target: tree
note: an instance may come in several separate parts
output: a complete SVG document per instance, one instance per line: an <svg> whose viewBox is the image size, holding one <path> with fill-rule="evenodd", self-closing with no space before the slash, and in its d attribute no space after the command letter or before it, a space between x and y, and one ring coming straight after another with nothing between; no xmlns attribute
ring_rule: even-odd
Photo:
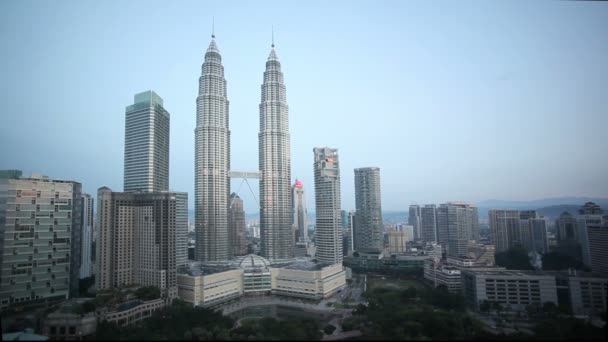
<svg viewBox="0 0 608 342"><path fill-rule="evenodd" d="M137 298L141 300L146 301L152 300L160 298L160 290L158 287L154 286L144 286L146 287L141 287L136 290L134 294Z"/></svg>
<svg viewBox="0 0 608 342"><path fill-rule="evenodd" d="M506 251L497 253L495 255L496 265L504 267L508 269L523 270L532 270L533 268L529 260L528 253L526 249L520 246L514 246Z"/></svg>
<svg viewBox="0 0 608 342"><path fill-rule="evenodd" d="M336 329L337 328L333 325L329 324L325 326L323 330L326 333L324 334L331 335Z"/></svg>
<svg viewBox="0 0 608 342"><path fill-rule="evenodd" d="M551 302L544 302L542 308L542 313L548 316L548 317L552 317L556 316L559 311L559 310L555 303Z"/></svg>
<svg viewBox="0 0 608 342"><path fill-rule="evenodd" d="M490 302L488 300L484 300L480 303L479 307L480 311L486 313L488 313L490 310L492 306Z"/></svg>

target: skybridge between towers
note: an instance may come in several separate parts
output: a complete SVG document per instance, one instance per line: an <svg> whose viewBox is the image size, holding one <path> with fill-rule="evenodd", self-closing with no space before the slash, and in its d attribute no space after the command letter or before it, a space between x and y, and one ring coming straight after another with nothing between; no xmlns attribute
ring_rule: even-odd
<svg viewBox="0 0 608 342"><path fill-rule="evenodd" d="M259 202L249 183L248 179L260 179L260 172L258 171L251 172L243 171L230 171L229 174L231 179L237 178L242 180L236 192L237 196L244 182L246 183L258 206L258 210L260 209ZM231 202L229 207L231 208L234 201L234 197Z"/></svg>

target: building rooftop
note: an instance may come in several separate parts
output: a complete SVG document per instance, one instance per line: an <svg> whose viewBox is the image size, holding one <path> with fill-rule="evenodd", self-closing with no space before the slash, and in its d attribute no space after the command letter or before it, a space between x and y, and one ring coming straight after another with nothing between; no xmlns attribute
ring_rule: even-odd
<svg viewBox="0 0 608 342"><path fill-rule="evenodd" d="M475 269L471 270L463 270L463 272L469 272L482 275L497 276L512 276L529 277L534 276L539 277L547 277L552 275L545 272L539 271L515 270L508 270L504 269L502 270L498 269L496 270L484 269L478 270Z"/></svg>
<svg viewBox="0 0 608 342"><path fill-rule="evenodd" d="M190 276L202 276L207 275L224 272L226 271L236 269L231 265L212 265L204 264L200 262L191 262L187 264L178 267L177 272L179 274L186 274Z"/></svg>
<svg viewBox="0 0 608 342"><path fill-rule="evenodd" d="M238 257L233 261L233 265L234 265L242 269L255 269L266 268L270 267L271 263L265 258L261 256L253 254L249 254L247 255Z"/></svg>
<svg viewBox="0 0 608 342"><path fill-rule="evenodd" d="M283 265L279 266L279 268L288 269L300 270L313 271L317 271L323 269L323 268L328 266L328 265L320 263L318 263L310 261L303 261L299 260Z"/></svg>

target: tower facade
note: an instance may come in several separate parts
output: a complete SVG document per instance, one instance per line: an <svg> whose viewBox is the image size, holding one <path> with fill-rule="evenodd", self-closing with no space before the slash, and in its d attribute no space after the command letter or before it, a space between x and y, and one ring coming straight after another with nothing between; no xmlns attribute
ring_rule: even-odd
<svg viewBox="0 0 608 342"><path fill-rule="evenodd" d="M420 208L421 218L421 239L426 242L437 242L437 209L435 204L428 204Z"/></svg>
<svg viewBox="0 0 608 342"><path fill-rule="evenodd" d="M2 272L0 279L0 306L2 310L12 305L24 305L47 300L62 300L78 296L81 255L81 223L82 187L80 183L72 181L50 179L40 174L34 174L30 177L20 177L21 171L0 172L0 238L0 265Z"/></svg>
<svg viewBox="0 0 608 342"><path fill-rule="evenodd" d="M281 66L276 54L273 43L270 54L267 60L261 90L261 102L259 106L260 116L259 149L260 191L260 218L261 254L272 261L289 259L294 257L294 236L292 230L291 185L290 138L288 120L288 108L286 100L286 93Z"/></svg>
<svg viewBox="0 0 608 342"><path fill-rule="evenodd" d="M520 231L520 214L518 210L502 209L491 209L488 211L490 230L491 230L493 243L495 247L496 252L503 252L507 250L511 247L517 244L521 244Z"/></svg>
<svg viewBox="0 0 608 342"><path fill-rule="evenodd" d="M98 188L98 196L97 219L99 231L99 237L97 241L97 269L95 282L97 289L110 289L126 285L138 284L144 286L157 286L165 298L175 298L177 293L176 256L175 249L176 231L177 201L175 192L155 192L151 193L129 192L113 192L107 187Z"/></svg>
<svg viewBox="0 0 608 342"><path fill-rule="evenodd" d="M342 241L341 215L340 180L339 157L336 149L326 147L324 148L314 148L314 165L315 193L316 225L315 236L316 252L315 257L319 262L331 264L342 263L343 258Z"/></svg>
<svg viewBox="0 0 608 342"><path fill-rule="evenodd" d="M380 169L377 167L368 167L364 168L354 169L355 177L356 220L357 219L355 234L355 250L360 251L364 251L368 250L379 251L383 250L383 227L381 205L380 176Z"/></svg>
<svg viewBox="0 0 608 342"><path fill-rule="evenodd" d="M196 237L195 256L196 260L206 262L222 262L230 259L228 214L230 191L230 141L229 118L229 102L227 98L226 83L221 57L213 36L212 40L206 52L201 75L199 79L199 92L196 100L197 112L195 135L195 233Z"/></svg>
<svg viewBox="0 0 608 342"><path fill-rule="evenodd" d="M94 199L90 194L82 193L82 212L81 217L82 221L81 242L82 243L81 252L80 279L86 278L92 276L93 269L92 268L92 246L94 210Z"/></svg>
<svg viewBox="0 0 608 342"><path fill-rule="evenodd" d="M307 218L306 199L303 185L300 180L297 179L292 187L292 194L291 198L292 202L293 217L292 224L294 228L294 235L295 241L301 243L305 243L308 241L307 226L308 225Z"/></svg>
<svg viewBox="0 0 608 342"><path fill-rule="evenodd" d="M414 234L414 240L420 240L421 238L421 209L419 205L410 205L409 209L408 224L412 226L413 226Z"/></svg>
<svg viewBox="0 0 608 342"><path fill-rule="evenodd" d="M126 107L125 128L124 173L124 192L140 191L144 192L163 191L169 191L169 148L170 114L163 106L163 99L153 91L150 90L134 95L134 104Z"/></svg>
<svg viewBox="0 0 608 342"><path fill-rule="evenodd" d="M247 242L245 237L246 233L245 211L244 210L243 201L236 193L232 193L230 199L229 219L230 233L230 243L233 255L236 256L247 255Z"/></svg>

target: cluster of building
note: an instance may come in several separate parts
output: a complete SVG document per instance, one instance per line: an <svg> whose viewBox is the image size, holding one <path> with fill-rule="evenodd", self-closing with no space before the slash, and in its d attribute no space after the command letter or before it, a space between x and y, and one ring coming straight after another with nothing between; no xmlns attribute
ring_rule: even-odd
<svg viewBox="0 0 608 342"><path fill-rule="evenodd" d="M495 246L497 252L503 252L515 246L519 246L525 248L529 251L535 251L540 254L545 254L549 252L547 233L546 220L541 216L537 215L536 211L532 210L491 209L488 213L491 231Z"/></svg>
<svg viewBox="0 0 608 342"><path fill-rule="evenodd" d="M557 250L562 253L582 261L584 265L596 272L608 275L608 216L600 206L592 202L588 202L579 210L577 215L572 215L566 211L556 220L557 240Z"/></svg>
<svg viewBox="0 0 608 342"><path fill-rule="evenodd" d="M95 290L100 291L134 286L154 286L160 290L163 306L178 297L197 305L211 306L244 295L274 294L314 299L326 298L345 286L346 273L342 264L342 237L340 209L340 170L337 148L314 148L315 197L317 217L313 260L310 256L306 202L303 184L298 180L292 185L286 93L280 64L273 43L264 74L260 107L259 172L243 173L230 170L230 136L226 84L220 54L213 35L202 66L197 101L197 122L195 130L195 235L193 260L188 259L188 193L169 190L169 149L170 115L161 97L151 90L137 94L125 112L124 185L122 193L103 186L98 189L96 203L92 196L83 193L79 182L50 179L39 174L24 178L19 170L9 170L0 172L1 265L0 298L3 309L15 305L23 306L50 300L62 301L78 296L80 279L95 275ZM235 193L230 193L230 177L260 178L260 256L248 253L243 200ZM149 303L133 303L97 317L127 325L146 315ZM47 332L56 336L64 333L58 325L57 330ZM71 328L68 324L65 334L70 335Z"/></svg>
<svg viewBox="0 0 608 342"><path fill-rule="evenodd" d="M536 271L510 270L495 266L494 258L495 252L501 252L515 246L523 247L529 251L544 254L549 252L545 222L535 211L527 211L495 209L489 211L490 225L494 246L480 244L470 240L467 245L467 257L449 255L444 259L426 259L424 269L424 278L435 286L445 286L450 292L463 293L469 305L478 310L483 302L495 302L516 311L523 311L530 305L542 306L548 302L556 305L569 307L574 315L587 316L598 315L606 312L608 295L608 277L606 271L606 243L608 235L607 217L599 207L593 203L586 203L579 211L578 218L564 212L556 223L558 242L557 251L565 253L582 260L593 272L582 272L572 269L561 271L541 271L542 264L531 258Z"/></svg>

